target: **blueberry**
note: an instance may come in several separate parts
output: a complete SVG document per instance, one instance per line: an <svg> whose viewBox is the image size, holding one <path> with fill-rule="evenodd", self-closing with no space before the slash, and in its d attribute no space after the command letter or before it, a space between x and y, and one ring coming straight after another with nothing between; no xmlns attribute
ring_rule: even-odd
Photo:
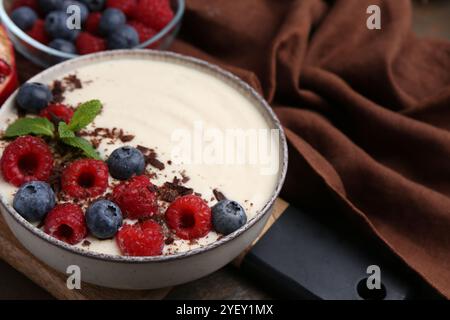
<svg viewBox="0 0 450 320"><path fill-rule="evenodd" d="M128 25L125 25L120 28L111 34L109 36L107 40L107 47L112 50L117 49L126 49L136 47L139 43L139 36L135 29Z"/></svg>
<svg viewBox="0 0 450 320"><path fill-rule="evenodd" d="M76 49L75 45L71 42L63 39L53 39L49 44L50 47L63 52L68 53L72 53L72 54L76 53Z"/></svg>
<svg viewBox="0 0 450 320"><path fill-rule="evenodd" d="M16 193L13 202L13 207L25 220L32 222L37 222L42 220L45 216L55 205L55 195L52 189L47 183L39 181L32 181L22 185Z"/></svg>
<svg viewBox="0 0 450 320"><path fill-rule="evenodd" d="M79 1L71 0L64 0L62 6L62 11L69 15L72 15L73 13L72 11L68 12L67 11L68 7L73 5L78 6L80 10L80 15L81 21L83 24L86 20L89 14L89 10L87 6Z"/></svg>
<svg viewBox="0 0 450 320"><path fill-rule="evenodd" d="M64 11L53 11L46 16L45 21L45 29L50 36L54 39L57 38L72 41L75 39L79 32L79 29L71 29L67 26L68 16Z"/></svg>
<svg viewBox="0 0 450 320"><path fill-rule="evenodd" d="M104 6L106 1L104 0L80 0L92 11L100 11L102 10Z"/></svg>
<svg viewBox="0 0 450 320"><path fill-rule="evenodd" d="M103 12L98 26L100 34L106 36L115 31L121 27L126 24L126 18L125 14L121 11L117 9L113 8L108 8Z"/></svg>
<svg viewBox="0 0 450 320"><path fill-rule="evenodd" d="M37 113L46 107L53 98L52 94L50 90L46 85L39 83L33 82L35 83L26 83L21 86L19 90L16 98L17 103L21 109L33 113Z"/></svg>
<svg viewBox="0 0 450 320"><path fill-rule="evenodd" d="M94 236L100 239L105 239L112 238L117 232L123 221L122 214L120 208L114 203L110 201L106 200L98 200L89 206L86 212L85 219L86 217L86 223L89 230Z"/></svg>
<svg viewBox="0 0 450 320"><path fill-rule="evenodd" d="M30 29L38 18L37 14L30 8L28 7L20 7L16 9L11 13L11 18L14 23L21 29L26 31L26 30Z"/></svg>
<svg viewBox="0 0 450 320"><path fill-rule="evenodd" d="M38 0L38 5L44 14L46 14L52 11L59 10L62 8L62 1L60 0Z"/></svg>
<svg viewBox="0 0 450 320"><path fill-rule="evenodd" d="M241 205L235 201L227 200L222 200L215 205L212 209L212 222L215 230L220 233L226 235L231 233L235 231L244 225L247 221L247 217L245 211Z"/></svg>
<svg viewBox="0 0 450 320"><path fill-rule="evenodd" d="M128 179L134 175L139 175L143 173L145 169L145 160L143 155L138 149L128 146L124 146L113 151L109 157L107 162L111 176L115 178L120 180L124 180Z"/></svg>

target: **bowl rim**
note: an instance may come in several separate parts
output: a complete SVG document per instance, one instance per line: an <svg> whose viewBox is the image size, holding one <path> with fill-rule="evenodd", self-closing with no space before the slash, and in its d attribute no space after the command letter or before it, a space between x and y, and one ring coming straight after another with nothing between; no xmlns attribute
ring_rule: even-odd
<svg viewBox="0 0 450 320"><path fill-rule="evenodd" d="M34 39L16 25L11 19L5 8L4 4L5 0L0 0L0 20L6 28L8 30L23 41L37 49L50 55L65 59L70 59L78 57L83 55L63 52L50 47ZM143 49L159 41L177 27L181 21L185 10L185 0L175 0L177 3L177 10L174 16L170 22L154 36L138 45L134 49Z"/></svg>
<svg viewBox="0 0 450 320"><path fill-rule="evenodd" d="M205 246L182 252L166 255L138 257L108 254L91 251L70 245L49 235L26 220L13 209L12 204L7 202L0 193L0 203L4 210L20 225L34 235L59 248L81 256L106 261L128 263L165 262L189 257L207 252L234 240L251 228L271 209L281 190L286 176L288 163L288 149L286 137L282 126L275 113L263 97L252 87L234 74L206 61L173 52L142 49L105 51L82 56L62 62L37 74L26 82L36 81L37 79L65 69L73 64L81 66L87 63L94 63L119 58L148 56L174 62L183 63L203 69L219 79L229 82L249 97L255 101L255 105L279 132L279 170L276 185L269 199L250 221L234 232L219 239ZM0 109L0 114L6 110L6 105L13 105L18 88L5 102Z"/></svg>

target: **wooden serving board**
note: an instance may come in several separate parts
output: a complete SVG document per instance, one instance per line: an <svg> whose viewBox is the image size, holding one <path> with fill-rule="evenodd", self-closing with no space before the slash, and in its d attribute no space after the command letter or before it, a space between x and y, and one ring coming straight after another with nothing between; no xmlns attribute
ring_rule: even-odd
<svg viewBox="0 0 450 320"><path fill-rule="evenodd" d="M91 299L162 299L170 292L172 288L165 288L153 290L122 290L106 288L83 283L81 290L69 290L66 286L66 276L50 268L38 260L27 251L16 239L7 226L3 218L0 215L0 258L25 275L32 281L58 299L76 299L80 300ZM260 237L267 231L270 227L281 215L288 206L286 202L279 198L275 202L274 210ZM232 262L238 267L249 248L248 248ZM258 238L253 244L257 242Z"/></svg>

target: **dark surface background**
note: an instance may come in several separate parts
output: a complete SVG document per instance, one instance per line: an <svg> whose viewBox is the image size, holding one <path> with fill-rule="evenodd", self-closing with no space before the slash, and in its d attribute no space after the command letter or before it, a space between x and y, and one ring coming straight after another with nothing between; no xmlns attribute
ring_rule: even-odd
<svg viewBox="0 0 450 320"><path fill-rule="evenodd" d="M167 298L170 299L235 299L239 300L248 299L264 299L277 298L278 296L263 286L249 280L236 269L231 266L227 266L208 276L193 282L178 286L171 291ZM446 0L423 0L414 2L413 27L419 36L430 36L450 39L450 1ZM0 299L53 299L53 297L4 262L0 260Z"/></svg>

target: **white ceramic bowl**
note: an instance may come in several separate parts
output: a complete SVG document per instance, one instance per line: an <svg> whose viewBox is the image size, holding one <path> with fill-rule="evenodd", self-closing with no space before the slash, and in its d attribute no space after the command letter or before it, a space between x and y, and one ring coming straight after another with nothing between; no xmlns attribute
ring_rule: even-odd
<svg viewBox="0 0 450 320"><path fill-rule="evenodd" d="M281 133L279 146L280 168L277 179L277 183L270 198L260 211L240 229L207 246L189 251L171 255L151 257L135 257L117 256L97 253L74 247L56 239L48 235L25 220L12 208L11 203L5 203L4 196L0 194L1 206L1 211L9 227L20 242L36 257L51 267L64 273L69 265L78 265L81 269L82 281L106 287L126 289L150 289L175 285L197 279L215 271L228 263L252 243L261 231L272 211L274 202L278 195L284 180L287 168L287 146L281 125L270 107L251 87L232 74L206 62L196 59L172 53L146 50L120 50L99 53L82 57L67 61L48 69L34 77L30 81L49 83L65 74L85 65L118 58L129 58L146 60L162 59L195 66L240 89L240 91L254 101L255 108L265 117L274 129L279 129ZM5 103L0 110L0 114L14 107L16 92Z"/></svg>

